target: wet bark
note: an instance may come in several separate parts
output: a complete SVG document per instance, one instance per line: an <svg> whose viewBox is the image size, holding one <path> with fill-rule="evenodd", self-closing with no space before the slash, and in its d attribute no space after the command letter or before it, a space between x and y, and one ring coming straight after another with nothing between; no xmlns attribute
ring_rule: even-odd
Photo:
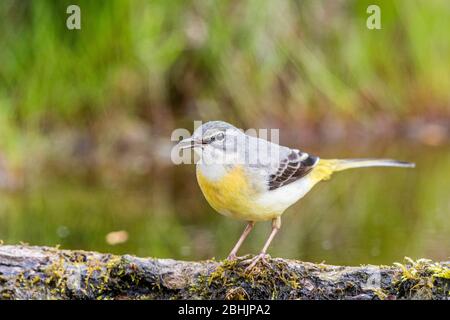
<svg viewBox="0 0 450 320"><path fill-rule="evenodd" d="M63 250L46 247L0 245L0 299L448 299L450 284L450 262L437 263L423 259L416 261L408 260L404 263L391 266L335 266L275 258L268 261L268 265L260 264L250 272L245 272L245 262L241 259L234 262L212 261L187 262L168 259L140 258L129 255L119 256L94 252Z"/></svg>

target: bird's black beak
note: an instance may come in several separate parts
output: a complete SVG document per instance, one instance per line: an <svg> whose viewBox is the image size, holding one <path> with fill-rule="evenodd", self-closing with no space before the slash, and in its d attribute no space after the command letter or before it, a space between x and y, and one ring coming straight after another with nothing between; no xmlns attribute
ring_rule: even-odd
<svg viewBox="0 0 450 320"><path fill-rule="evenodd" d="M180 150L189 149L196 147L200 147L204 144L202 142L197 139L190 137L192 138L187 138L180 141L177 145L177 146Z"/></svg>

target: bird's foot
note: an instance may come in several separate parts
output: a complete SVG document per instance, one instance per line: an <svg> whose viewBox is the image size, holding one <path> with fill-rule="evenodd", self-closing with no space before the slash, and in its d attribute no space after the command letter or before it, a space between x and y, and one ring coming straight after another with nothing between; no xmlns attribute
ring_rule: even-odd
<svg viewBox="0 0 450 320"><path fill-rule="evenodd" d="M242 262L245 263L250 263L248 267L244 270L247 272L251 272L258 262L262 262L266 267L271 265L269 263L266 259L271 257L267 254L265 253L261 253L251 259Z"/></svg>
<svg viewBox="0 0 450 320"><path fill-rule="evenodd" d="M237 255L235 254L230 254L226 259L226 260L231 261L237 260Z"/></svg>
<svg viewBox="0 0 450 320"><path fill-rule="evenodd" d="M243 260L249 257L250 256L249 254L241 256L237 256L236 254L231 254L225 259L228 261L232 261Z"/></svg>

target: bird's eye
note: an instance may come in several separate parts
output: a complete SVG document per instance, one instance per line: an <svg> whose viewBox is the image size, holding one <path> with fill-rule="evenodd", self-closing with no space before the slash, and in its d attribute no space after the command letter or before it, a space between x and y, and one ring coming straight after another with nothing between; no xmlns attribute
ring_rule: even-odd
<svg viewBox="0 0 450 320"><path fill-rule="evenodd" d="M222 133L220 133L215 136L217 141L222 141L224 138L224 133L220 132Z"/></svg>

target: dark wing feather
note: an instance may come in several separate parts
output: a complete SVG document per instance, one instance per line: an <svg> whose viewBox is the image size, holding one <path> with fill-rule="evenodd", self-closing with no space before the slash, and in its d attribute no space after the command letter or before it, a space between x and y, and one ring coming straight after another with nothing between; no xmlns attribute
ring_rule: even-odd
<svg viewBox="0 0 450 320"><path fill-rule="evenodd" d="M277 170L275 173L270 175L268 182L269 190L274 190L278 188L298 180L308 174L312 170L319 160L319 158L297 150L291 150L287 157L281 160Z"/></svg>

